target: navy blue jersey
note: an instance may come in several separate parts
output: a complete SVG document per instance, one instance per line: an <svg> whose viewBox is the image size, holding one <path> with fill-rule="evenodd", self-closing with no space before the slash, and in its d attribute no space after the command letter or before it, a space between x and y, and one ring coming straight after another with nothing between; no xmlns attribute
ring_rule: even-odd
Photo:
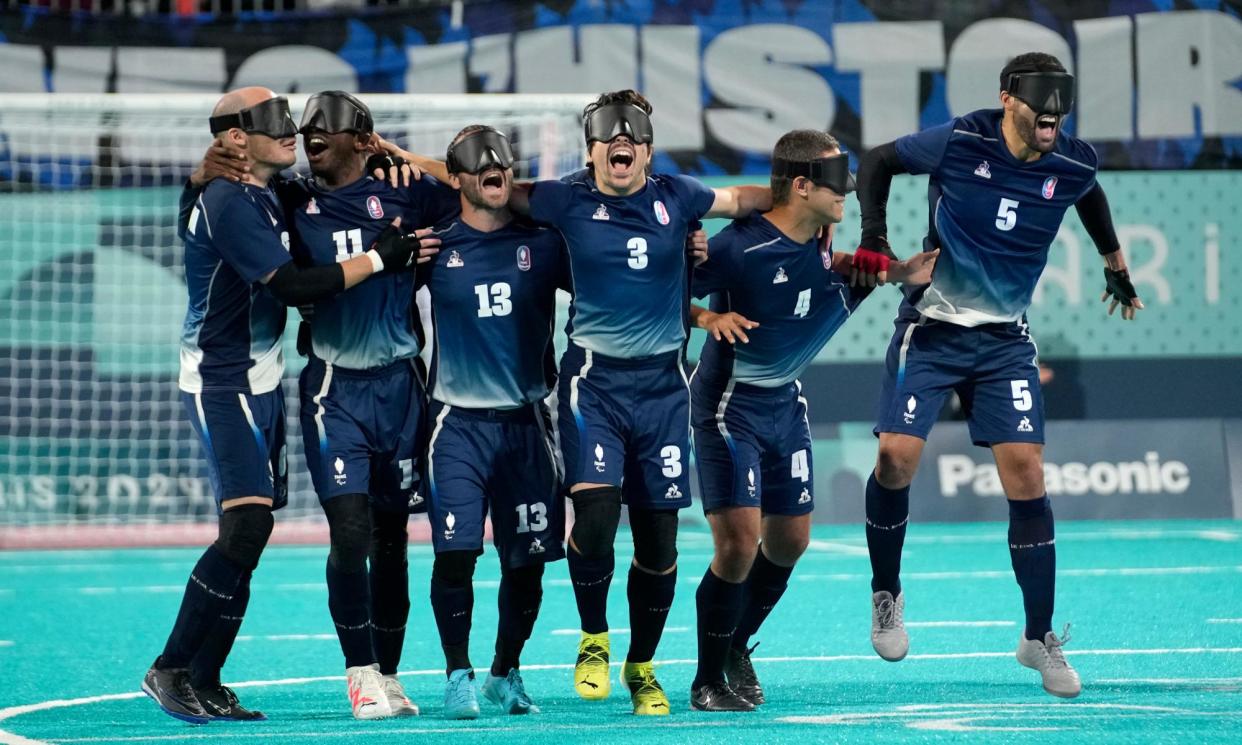
<svg viewBox="0 0 1242 745"><path fill-rule="evenodd" d="M189 301L181 338L179 388L194 394L207 390L233 390L258 395L277 388L284 370L280 341L287 314L286 306L273 297L260 280L290 260L289 235L279 203L270 189L218 179L210 182L193 204L186 227L184 266Z"/></svg>
<svg viewBox="0 0 1242 745"><path fill-rule="evenodd" d="M373 244L380 232L399 216L405 229L428 227L452 217L460 210L459 192L426 176L405 188L395 189L385 182L366 177L334 190L326 190L312 178L291 179L279 185L279 194L291 217L293 249L301 264L322 265L345 261L364 252ZM418 355L422 347L412 320L414 273L398 271L381 273L338 295L315 304L311 326L312 354L325 361L349 369L372 369Z"/></svg>
<svg viewBox="0 0 1242 745"><path fill-rule="evenodd" d="M642 189L628 196L609 196L599 191L594 181L575 175L567 181L545 181L535 184L530 195L531 218L556 227L563 236L568 247L574 295L566 332L575 344L592 352L618 358L637 358L678 350L686 339L685 318L687 307L687 263L685 242L689 224L705 216L715 200L714 192L695 179L684 176L651 175Z"/></svg>
<svg viewBox="0 0 1242 745"><path fill-rule="evenodd" d="M1020 320L1028 307L1037 282L1045 266L1049 249L1067 210L1095 185L1097 155L1091 146L1062 132L1058 134L1055 151L1029 162L1018 161L1010 152L1001 133L1002 110L979 110L928 130L896 139L895 146L902 163L910 173L929 174L929 232L924 248L942 248L930 285L912 295L901 311L908 318L916 311L932 318L964 326Z"/></svg>
<svg viewBox="0 0 1242 745"><path fill-rule="evenodd" d="M716 312L736 312L761 325L748 332L749 344L734 344L707 338L695 376L708 383L724 387L730 380L772 389L795 381L868 293L865 289L851 289L847 278L831 269L831 247L821 253L818 238L801 244L786 236L762 214L735 220L709 241L709 260L695 269L693 291L697 298L712 294L711 309Z"/></svg>
<svg viewBox="0 0 1242 745"><path fill-rule="evenodd" d="M433 399L452 406L476 409L511 409L545 399L555 381L553 338L557 288L566 286L567 270L563 240L556 231L514 221L500 230L484 233L457 219L436 229L442 248L427 272L434 336L429 393Z"/></svg>

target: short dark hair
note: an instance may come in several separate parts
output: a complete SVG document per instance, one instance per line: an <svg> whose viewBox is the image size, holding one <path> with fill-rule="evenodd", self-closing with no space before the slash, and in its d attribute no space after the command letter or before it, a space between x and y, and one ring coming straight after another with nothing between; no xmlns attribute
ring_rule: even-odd
<svg viewBox="0 0 1242 745"><path fill-rule="evenodd" d="M456 144L468 136L482 131L494 129L491 126L480 124L470 124L459 131L450 143L449 148Z"/></svg>
<svg viewBox="0 0 1242 745"><path fill-rule="evenodd" d="M808 162L822 157L824 152L840 148L838 140L829 133L817 130L801 129L791 131L785 134L777 141L772 154L772 158L798 162ZM778 205L787 203L791 196L793 178L773 175L770 180L773 204Z"/></svg>
<svg viewBox="0 0 1242 745"><path fill-rule="evenodd" d="M1044 72L1066 72L1066 68L1055 56L1040 52L1028 52L1014 57L1005 65L1000 74L1000 88L1002 92L1007 89L1010 75L1017 73Z"/></svg>
<svg viewBox="0 0 1242 745"><path fill-rule="evenodd" d="M642 110L648 115L652 114L653 109L649 101L640 93L632 89L624 89L624 90L602 93L592 102L584 108L583 115L584 120L590 116L593 112L602 107L618 103L634 105Z"/></svg>

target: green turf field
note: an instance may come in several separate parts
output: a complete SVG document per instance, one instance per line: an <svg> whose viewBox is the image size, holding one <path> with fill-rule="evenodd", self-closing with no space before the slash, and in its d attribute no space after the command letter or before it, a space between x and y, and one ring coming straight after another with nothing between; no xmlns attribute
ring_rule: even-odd
<svg viewBox="0 0 1242 745"><path fill-rule="evenodd" d="M427 545L411 549L412 612L402 669L408 693L424 709L422 718L363 723L350 719L340 655L326 607L322 547L271 548L254 578L251 607L226 673L244 701L270 715L267 723L187 726L164 715L137 690L142 674L161 648L197 550L131 550L0 553L0 743L144 743L149 742L410 743L425 735L465 742L734 742L997 742L1239 742L1242 729L1242 522L1062 523L1058 532L1060 570L1057 623L1074 622L1068 654L1085 682L1083 696L1069 703L1043 694L1036 675L1013 660L1022 610L1000 524L914 526L906 546L905 582L912 654L898 665L879 661L869 646L869 568L860 528L820 527L782 602L759 634L755 662L770 703L752 714L707 714L688 711L688 687L694 671L694 588L710 557L710 538L697 527L683 530L679 592L658 657L659 675L673 702L672 717L637 720L618 685L605 703L580 702L570 687L577 619L563 561L549 570L542 614L525 656L525 680L544 713L526 718L503 717L492 708L473 723L441 719L442 659L427 598L431 556ZM481 560L475 612L475 662L481 669L490 663L498 572L491 552ZM621 658L626 645L624 580L618 578L611 597L614 657Z"/></svg>

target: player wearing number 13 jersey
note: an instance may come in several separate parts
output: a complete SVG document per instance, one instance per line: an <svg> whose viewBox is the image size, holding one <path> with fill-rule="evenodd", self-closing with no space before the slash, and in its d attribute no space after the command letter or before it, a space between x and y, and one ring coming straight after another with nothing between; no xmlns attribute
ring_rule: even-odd
<svg viewBox="0 0 1242 745"><path fill-rule="evenodd" d="M885 207L891 175L901 173L929 174L929 230L923 248L942 250L930 284L911 293L901 307L887 358L887 372L878 412L879 457L866 492L866 529L873 570L872 641L878 655L893 662L904 658L909 645L902 621L904 600L899 579L900 554L908 515L908 491L926 438L946 397L954 390L961 399L975 444L991 448L1009 501L1011 562L1024 599L1026 626L1016 655L1022 664L1040 671L1046 691L1062 697L1077 696L1082 685L1060 649L1065 640L1052 632L1055 564L1053 517L1044 488L1042 462L1044 420L1035 348L1024 316L1065 212L1074 205L1107 264L1105 298L1124 305L1123 318L1130 320L1141 305L1128 278L1101 187L1096 182L1096 154L1090 146L1061 130L1074 101L1073 77L1050 54L1030 53L1013 58L1000 73L1002 109L977 111L870 151L858 172L864 232L855 263L886 262Z"/></svg>
<svg viewBox="0 0 1242 745"><path fill-rule="evenodd" d="M585 699L601 699L609 695L607 593L615 569L613 547L623 502L627 505L636 554L628 578L631 642L623 672L636 714L668 714L668 700L654 676L651 662L671 604L675 588L677 510L690 504L688 472L689 392L682 363L688 308L686 240L690 224L705 216L737 217L771 205L767 187L736 187L714 190L687 176L648 175L653 138L650 103L634 90L603 94L583 112L591 167L585 178L540 182L516 194L518 208L528 196L530 217L558 229L568 247L574 295L568 328L569 345L562 360L558 391L559 439L576 516L567 556L582 626L574 688Z"/></svg>
<svg viewBox="0 0 1242 745"><path fill-rule="evenodd" d="M435 228L443 249L419 280L429 288L434 341L429 380L431 430L424 474L435 555L430 596L446 660L445 716L472 719L480 715L468 647L473 606L473 577L477 558L483 551L484 521L489 512L501 569L495 657L483 686L483 694L509 714L538 713L519 673L519 657L535 623L541 601L544 563L563 558L564 510L549 411L545 403L555 378L553 347L556 290L568 284L563 242L558 232L515 219L507 206L512 188L512 153L506 136L489 127L473 125L462 130L449 147L446 163L451 183L460 189L461 216Z"/></svg>

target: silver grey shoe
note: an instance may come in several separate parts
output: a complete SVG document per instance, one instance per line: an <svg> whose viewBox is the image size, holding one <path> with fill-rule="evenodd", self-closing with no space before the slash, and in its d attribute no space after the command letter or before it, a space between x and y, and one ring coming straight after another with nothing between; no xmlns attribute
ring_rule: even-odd
<svg viewBox="0 0 1242 745"><path fill-rule="evenodd" d="M1024 666L1041 672L1043 687L1050 694L1064 698L1073 698L1081 693L1081 682L1077 673L1067 661L1062 648L1070 639L1069 631L1070 625L1065 625L1062 638L1058 638L1053 632L1049 631L1043 641L1026 639L1023 634L1017 652L1017 660Z"/></svg>
<svg viewBox="0 0 1242 745"><path fill-rule="evenodd" d="M904 659L908 652L909 640L903 623L904 601L904 593L899 592L895 600L889 591L882 591L873 593L872 602L872 622L871 639L873 647L880 657L893 663Z"/></svg>

